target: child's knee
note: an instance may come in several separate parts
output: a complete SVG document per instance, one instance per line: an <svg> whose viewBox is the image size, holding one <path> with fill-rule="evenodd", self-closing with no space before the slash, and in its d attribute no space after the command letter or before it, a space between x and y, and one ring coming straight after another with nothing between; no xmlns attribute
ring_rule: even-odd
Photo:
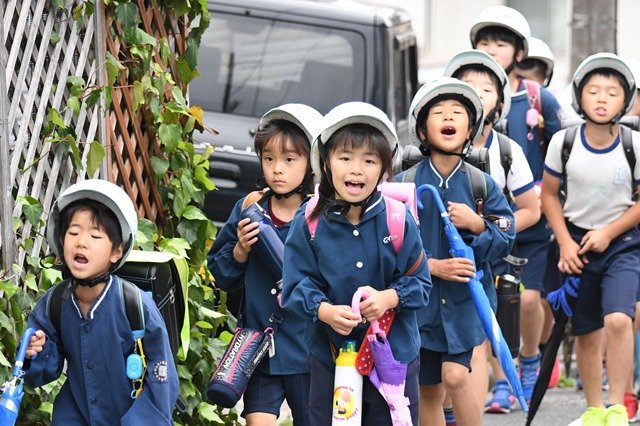
<svg viewBox="0 0 640 426"><path fill-rule="evenodd" d="M521 295L521 301L520 299L521 307L521 312L527 313L528 312L533 312L541 309L540 300L541 300L540 296L540 292L536 290L525 290Z"/></svg>
<svg viewBox="0 0 640 426"><path fill-rule="evenodd" d="M632 327L633 323L631 318L627 315L623 313L619 312L614 312L608 314L604 316L604 323L605 329L607 333L620 334L624 334L628 332L632 332L633 328Z"/></svg>
<svg viewBox="0 0 640 426"><path fill-rule="evenodd" d="M443 366L443 372L442 377L445 388L447 391L454 392L462 388L469 383L469 370L464 366L459 364L453 363L444 363Z"/></svg>

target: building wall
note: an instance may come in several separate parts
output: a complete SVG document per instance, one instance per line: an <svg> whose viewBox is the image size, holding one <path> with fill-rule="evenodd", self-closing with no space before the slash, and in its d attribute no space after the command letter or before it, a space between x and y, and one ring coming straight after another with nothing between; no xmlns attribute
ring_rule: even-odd
<svg viewBox="0 0 640 426"><path fill-rule="evenodd" d="M425 79L438 74L451 56L462 50L470 48L468 33L474 19L482 10L493 5L505 4L520 10L529 21L533 35L546 41L554 53L556 64L551 88L559 90L567 84L574 70L570 69L572 6L572 0L404 0L363 0L369 3L397 6L406 10L414 19L413 25L417 35L420 55L421 77ZM617 0L618 15L617 28L618 54L635 59L640 63L640 50L637 46L637 40L640 40L640 26L637 21L640 16L640 0Z"/></svg>

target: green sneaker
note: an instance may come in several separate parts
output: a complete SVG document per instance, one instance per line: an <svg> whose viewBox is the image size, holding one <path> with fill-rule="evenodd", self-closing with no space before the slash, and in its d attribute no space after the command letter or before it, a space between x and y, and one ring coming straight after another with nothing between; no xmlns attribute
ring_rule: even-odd
<svg viewBox="0 0 640 426"><path fill-rule="evenodd" d="M582 414L581 418L581 422L582 426L605 426L607 425L606 421L608 412L605 408L601 407L596 407L590 406L585 413Z"/></svg>
<svg viewBox="0 0 640 426"><path fill-rule="evenodd" d="M606 409L606 420L604 424L607 426L629 426L628 415L626 408L623 404L616 404L611 406Z"/></svg>

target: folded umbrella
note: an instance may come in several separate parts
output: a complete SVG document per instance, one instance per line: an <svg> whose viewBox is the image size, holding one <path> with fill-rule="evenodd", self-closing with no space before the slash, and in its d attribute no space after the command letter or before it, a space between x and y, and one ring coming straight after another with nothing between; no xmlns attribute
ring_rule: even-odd
<svg viewBox="0 0 640 426"><path fill-rule="evenodd" d="M484 290L480 280L483 275L482 271L476 271L475 275L469 282L469 287L472 300L482 323L495 355L502 368L521 407L525 413L528 409L527 404L524 398L521 383L509 349ZM456 257L465 257L475 263L473 250L465 244L456 228L451 221L437 190L433 185L424 184L417 189L418 195L418 208L423 208L420 195L427 189L431 192L444 224L444 231L449 243L451 256Z"/></svg>
<svg viewBox="0 0 640 426"><path fill-rule="evenodd" d="M564 284L559 289L548 294L547 299L554 311L555 321L550 337L543 352L540 367L539 375L535 384L530 403L529 411L527 415L526 425L529 426L533 420L538 409L547 390L560 343L562 342L568 320L573 314L573 308L576 302L581 281L579 276L570 275L565 278Z"/></svg>
<svg viewBox="0 0 640 426"><path fill-rule="evenodd" d="M0 397L0 426L11 426L15 425L22 398L24 394L23 387L23 381L22 377L24 376L23 366L29 341L35 330L29 327L23 334L20 343L18 352L14 366L12 379L2 385L2 394Z"/></svg>
<svg viewBox="0 0 640 426"><path fill-rule="evenodd" d="M392 350L386 336L385 331L380 328L378 319L371 322L370 328L365 338L368 342L367 350L361 347L360 351L366 350L370 352L373 361L372 366L368 375L371 382L379 391L389 406L393 426L412 426L409 405L409 400L404 394L405 383L406 379L407 365L396 360L393 355ZM359 314L359 304L362 299L366 299L369 295L365 288L361 287L354 294L352 301L352 310Z"/></svg>

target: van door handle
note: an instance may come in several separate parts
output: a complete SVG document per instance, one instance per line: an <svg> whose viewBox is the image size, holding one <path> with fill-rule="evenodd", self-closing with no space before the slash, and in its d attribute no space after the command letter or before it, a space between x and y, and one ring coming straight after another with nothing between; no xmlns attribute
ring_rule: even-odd
<svg viewBox="0 0 640 426"><path fill-rule="evenodd" d="M210 177L215 178L227 179L236 181L240 180L241 173L241 169L237 164L233 164L219 161L210 161Z"/></svg>

